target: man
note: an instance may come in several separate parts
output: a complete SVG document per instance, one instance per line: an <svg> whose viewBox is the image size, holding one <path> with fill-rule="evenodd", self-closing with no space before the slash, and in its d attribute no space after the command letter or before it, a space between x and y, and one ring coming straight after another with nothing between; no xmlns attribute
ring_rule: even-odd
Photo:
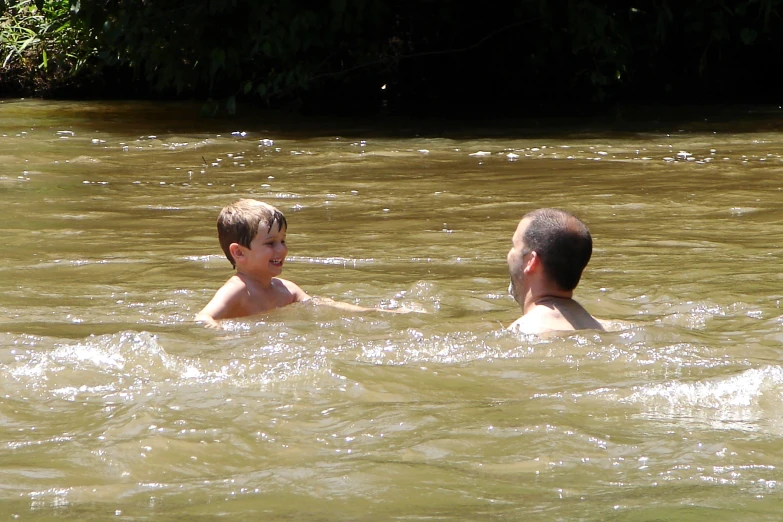
<svg viewBox="0 0 783 522"><path fill-rule="evenodd" d="M519 224L512 238L513 245L507 257L511 281L509 291L522 308L524 314L508 328L526 334L539 334L555 331L570 331L586 329L604 330L601 323L592 316L578 303L573 299L573 292L592 254L592 240L587 226L570 213L561 210L545 208L536 210L525 215Z"/></svg>

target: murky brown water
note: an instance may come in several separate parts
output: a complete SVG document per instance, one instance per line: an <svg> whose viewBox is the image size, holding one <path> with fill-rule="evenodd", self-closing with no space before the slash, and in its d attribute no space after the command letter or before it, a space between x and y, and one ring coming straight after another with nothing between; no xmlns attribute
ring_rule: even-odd
<svg viewBox="0 0 783 522"><path fill-rule="evenodd" d="M484 130L445 123L395 130L315 130L318 126L190 119L188 108L167 105L6 101L0 105L0 198L2 225L0 261L0 514L22 520L211 520L704 520L779 520L783 455L783 385L780 257L783 253L783 136L772 119L660 123L643 132L538 128ZM517 220L528 210L546 205L569 209L589 223L597 247L576 296L596 316L625 322L619 331L537 341L502 331L521 313L507 294L506 254ZM420 308L429 314L360 315L299 304L213 332L189 322L232 271L216 241L214 221L220 207L241 196L269 200L287 214L290 255L283 274L309 293L368 306Z"/></svg>

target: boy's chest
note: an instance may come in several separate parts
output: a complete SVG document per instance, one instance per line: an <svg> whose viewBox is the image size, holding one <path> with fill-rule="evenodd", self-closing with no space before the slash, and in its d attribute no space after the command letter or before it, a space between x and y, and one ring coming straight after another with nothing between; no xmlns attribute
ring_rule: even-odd
<svg viewBox="0 0 783 522"><path fill-rule="evenodd" d="M255 314L286 306L292 303L295 296L284 287L280 288L274 287L273 288L260 290L256 289L250 289L248 293L248 298L246 304L246 310L248 315Z"/></svg>

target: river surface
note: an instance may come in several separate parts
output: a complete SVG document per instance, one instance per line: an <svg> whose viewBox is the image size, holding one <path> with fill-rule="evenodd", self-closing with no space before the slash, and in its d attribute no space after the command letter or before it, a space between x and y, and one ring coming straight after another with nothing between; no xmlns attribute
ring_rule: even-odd
<svg viewBox="0 0 783 522"><path fill-rule="evenodd" d="M203 120L192 107L162 104L6 101L0 104L0 513L3 520L575 520L779 520L783 502L783 275L783 137L779 107L712 120L709 113L635 126L548 125L531 123L493 128L447 122L329 125L265 119ZM565 208L585 220L594 236L594 254L575 296L592 314L612 322L614 330L540 339L504 331L521 312L508 293L506 257L517 222L526 211L547 206ZM287 216L289 254L283 273L310 294L369 307L416 309L417 314L353 313L301 303L209 331L191 321L233 271L217 242L215 220L220 207L243 196L276 204Z"/></svg>

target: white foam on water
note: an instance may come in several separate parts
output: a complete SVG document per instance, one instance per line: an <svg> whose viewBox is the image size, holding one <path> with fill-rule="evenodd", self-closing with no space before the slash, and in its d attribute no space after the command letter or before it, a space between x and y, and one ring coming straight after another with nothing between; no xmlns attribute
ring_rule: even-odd
<svg viewBox="0 0 783 522"><path fill-rule="evenodd" d="M717 377L690 382L680 379L662 383L639 386L627 397L619 400L623 403L641 406L641 414L649 417L664 418L681 422L700 422L710 424L713 429L735 429L753 431L761 430L761 423L780 416L783 399L783 366L766 366L744 370L734 375Z"/></svg>

